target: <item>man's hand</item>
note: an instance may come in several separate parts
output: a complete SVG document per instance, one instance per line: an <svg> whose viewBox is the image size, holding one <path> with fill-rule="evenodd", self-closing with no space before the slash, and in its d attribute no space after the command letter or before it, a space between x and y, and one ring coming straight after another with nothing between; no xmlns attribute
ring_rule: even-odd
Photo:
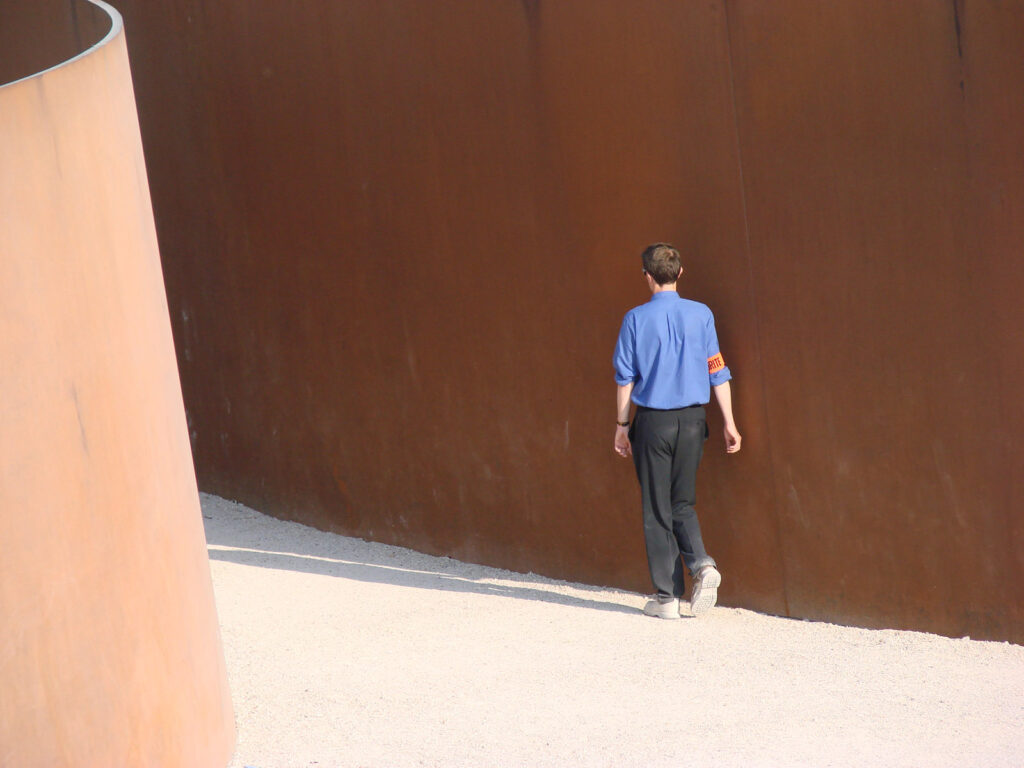
<svg viewBox="0 0 1024 768"><path fill-rule="evenodd" d="M617 426L615 430L614 443L614 448L615 452L624 457L631 455L631 446L628 435L628 427L622 426Z"/></svg>
<svg viewBox="0 0 1024 768"><path fill-rule="evenodd" d="M735 453L740 451L742 438L734 424L727 424L724 428L724 434L726 449L726 453Z"/></svg>
<svg viewBox="0 0 1024 768"><path fill-rule="evenodd" d="M722 412L725 425L724 434L726 449L727 453L735 453L740 450L742 438L735 425L732 408L730 381L726 381L713 387L714 394Z"/></svg>

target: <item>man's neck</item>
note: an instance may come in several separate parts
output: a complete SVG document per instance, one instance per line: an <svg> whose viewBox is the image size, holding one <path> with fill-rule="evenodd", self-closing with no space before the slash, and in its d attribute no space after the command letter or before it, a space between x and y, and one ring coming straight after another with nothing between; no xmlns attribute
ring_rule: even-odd
<svg viewBox="0 0 1024 768"><path fill-rule="evenodd" d="M652 291L653 294L669 291L676 291L677 282L661 285L657 285L653 286Z"/></svg>

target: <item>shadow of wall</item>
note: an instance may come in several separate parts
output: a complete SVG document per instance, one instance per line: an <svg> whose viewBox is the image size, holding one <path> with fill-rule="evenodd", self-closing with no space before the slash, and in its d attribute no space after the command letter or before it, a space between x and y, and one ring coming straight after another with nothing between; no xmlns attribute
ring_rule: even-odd
<svg viewBox="0 0 1024 768"><path fill-rule="evenodd" d="M646 299L637 254L651 240L673 240L687 252L683 293L713 307L734 388L745 451L725 458L716 417L699 485L705 537L725 571L724 602L792 616L1024 641L1020 452L1012 444L1022 425L1021 268L1024 193L1022 3L828 4L805 1L664 4L660 2L378 2L222 3L193 2L125 3L173 325L201 487L266 511L337 531L492 565L643 590L647 586L633 469L613 455L611 349L623 313Z"/></svg>
<svg viewBox="0 0 1024 768"><path fill-rule="evenodd" d="M0 508L0 616L4 625L0 674L0 763L6 766L224 766L231 756L234 726L176 364L123 31L117 12L100 10L106 27L69 22L67 3L4 4L2 38L24 45L3 48L5 72L26 75L36 66L54 68L0 88ZM90 19L94 6L81 2L78 19ZM26 61L16 58L20 50L32 50Z"/></svg>

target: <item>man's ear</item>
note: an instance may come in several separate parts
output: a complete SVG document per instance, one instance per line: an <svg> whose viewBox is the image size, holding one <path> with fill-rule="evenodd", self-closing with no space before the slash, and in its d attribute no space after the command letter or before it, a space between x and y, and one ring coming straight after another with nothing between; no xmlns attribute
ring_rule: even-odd
<svg viewBox="0 0 1024 768"><path fill-rule="evenodd" d="M676 281L677 280L678 281L682 276L684 270L682 266L681 266L677 275Z"/></svg>

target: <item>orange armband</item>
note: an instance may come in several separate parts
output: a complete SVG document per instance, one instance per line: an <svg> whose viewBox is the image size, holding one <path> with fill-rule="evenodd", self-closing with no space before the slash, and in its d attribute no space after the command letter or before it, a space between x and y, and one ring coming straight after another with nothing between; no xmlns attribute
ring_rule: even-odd
<svg viewBox="0 0 1024 768"><path fill-rule="evenodd" d="M707 359L709 374L713 374L719 371L725 367L725 364L721 353L717 353L717 354Z"/></svg>

